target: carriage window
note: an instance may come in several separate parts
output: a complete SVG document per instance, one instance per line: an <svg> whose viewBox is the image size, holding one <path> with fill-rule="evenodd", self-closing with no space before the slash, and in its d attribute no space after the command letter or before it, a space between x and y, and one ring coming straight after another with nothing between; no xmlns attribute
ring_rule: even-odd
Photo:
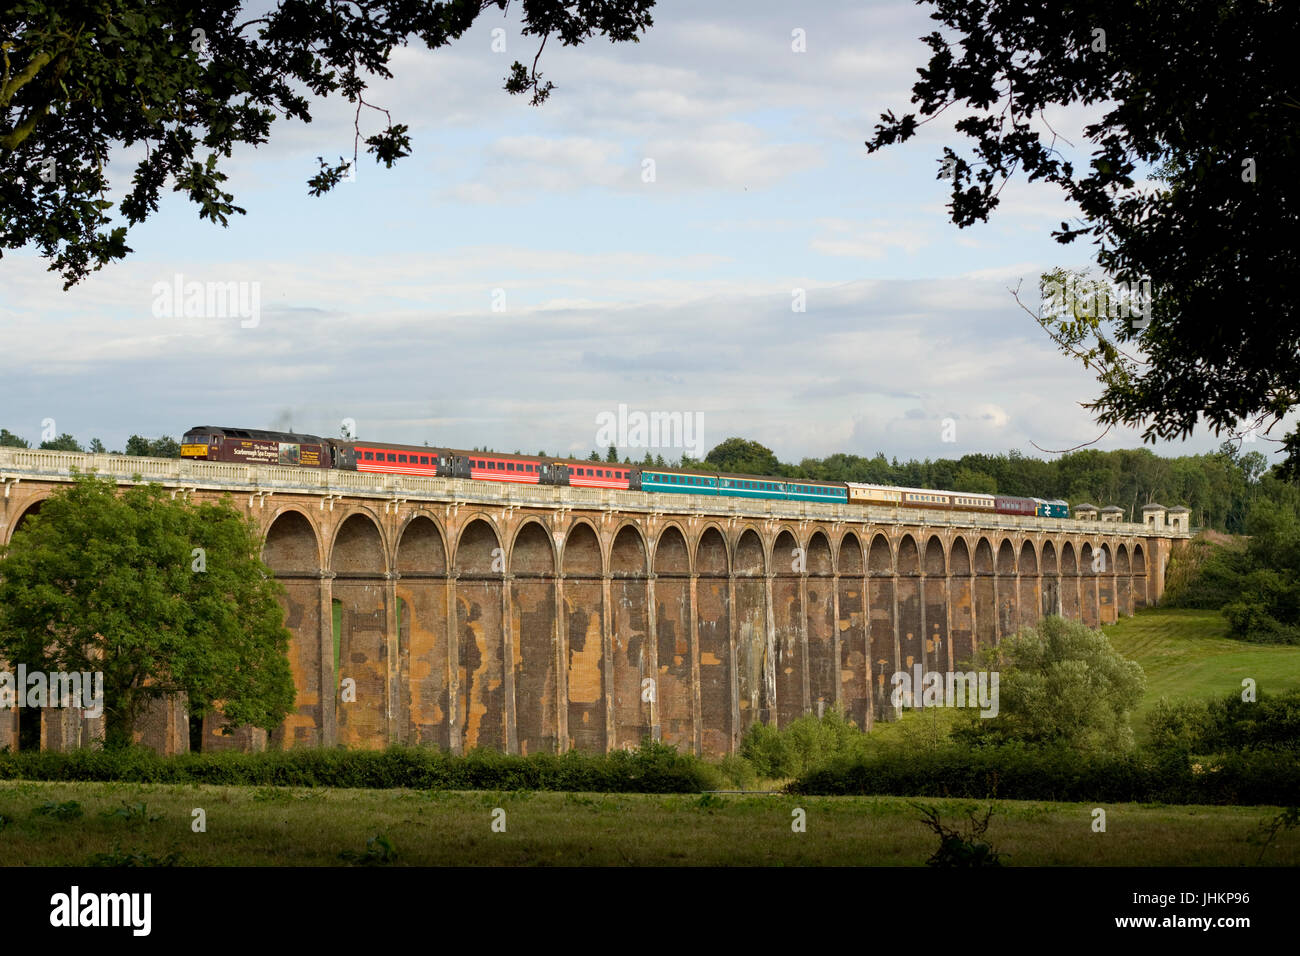
<svg viewBox="0 0 1300 956"><path fill-rule="evenodd" d="M407 463L407 455L403 454L399 454L398 459L399 463Z"/></svg>
<svg viewBox="0 0 1300 956"><path fill-rule="evenodd" d="M368 451L364 453L364 460L369 461L374 461L374 453Z"/></svg>
<svg viewBox="0 0 1300 956"><path fill-rule="evenodd" d="M429 465L430 461L428 456L420 456L420 465Z"/></svg>
<svg viewBox="0 0 1300 956"><path fill-rule="evenodd" d="M515 470L515 462L507 462L506 465L506 470L511 471Z"/></svg>
<svg viewBox="0 0 1300 956"><path fill-rule="evenodd" d="M387 462L396 462L396 453L387 453Z"/></svg>

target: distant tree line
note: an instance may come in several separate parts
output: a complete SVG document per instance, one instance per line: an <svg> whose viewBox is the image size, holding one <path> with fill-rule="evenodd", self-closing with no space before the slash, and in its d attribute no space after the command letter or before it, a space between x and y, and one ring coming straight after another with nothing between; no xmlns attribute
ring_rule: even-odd
<svg viewBox="0 0 1300 956"><path fill-rule="evenodd" d="M126 444L125 451L117 450L109 452L99 438L92 438L88 446L83 446L72 434L64 433L55 438L43 441L37 447L42 450L49 450L135 456L141 457L180 458L180 443L168 435L157 439L148 439L138 435L131 435ZM28 441L4 428L0 428L0 447L31 448Z"/></svg>
<svg viewBox="0 0 1300 956"><path fill-rule="evenodd" d="M756 474L1043 498L1124 507L1127 519L1141 521L1141 506L1154 502L1191 508L1193 525L1234 533L1246 531L1247 517L1257 502L1268 501L1300 514L1300 485L1282 480L1259 451L1242 452L1236 443L1224 442L1216 453L1165 458L1146 449L1082 450L1048 460L1027 456L1014 450L998 455L972 454L956 459L888 460L882 451L871 458L840 453L821 459L804 458L796 465L781 463L771 450L754 441L731 437L711 450L702 462L683 465L693 470Z"/></svg>

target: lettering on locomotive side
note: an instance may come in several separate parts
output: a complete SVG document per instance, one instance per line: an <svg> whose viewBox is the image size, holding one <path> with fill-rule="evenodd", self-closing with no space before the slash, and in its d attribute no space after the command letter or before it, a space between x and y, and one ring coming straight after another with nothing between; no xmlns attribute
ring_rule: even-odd
<svg viewBox="0 0 1300 956"><path fill-rule="evenodd" d="M251 463L274 464L282 463L280 459L279 443L271 441L266 441L244 439L232 441L228 440L225 447L228 454L235 460Z"/></svg>

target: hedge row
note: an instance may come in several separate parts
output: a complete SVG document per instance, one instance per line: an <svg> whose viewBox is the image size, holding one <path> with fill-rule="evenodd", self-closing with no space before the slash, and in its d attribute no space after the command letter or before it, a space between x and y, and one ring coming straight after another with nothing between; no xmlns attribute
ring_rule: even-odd
<svg viewBox="0 0 1300 956"><path fill-rule="evenodd" d="M1300 758L1292 754L1255 752L1196 758L1179 755L1158 756L1145 752L1089 756L1064 750L1009 745L984 748L949 747L927 752L884 752L862 757L835 760L807 772L790 785L790 792L815 795L884 795L1041 800L1246 805L1294 805L1300 797Z"/></svg>
<svg viewBox="0 0 1300 956"><path fill-rule="evenodd" d="M672 747L647 741L639 750L599 754L572 752L561 755L538 754L519 757L480 749L461 757L431 748L397 747L376 751L333 749L296 749L282 752L193 754L165 757L144 749L0 753L0 778L56 781L103 781L359 788L402 788L448 790L535 790L600 792L695 793L712 787L713 769L692 755L680 754Z"/></svg>

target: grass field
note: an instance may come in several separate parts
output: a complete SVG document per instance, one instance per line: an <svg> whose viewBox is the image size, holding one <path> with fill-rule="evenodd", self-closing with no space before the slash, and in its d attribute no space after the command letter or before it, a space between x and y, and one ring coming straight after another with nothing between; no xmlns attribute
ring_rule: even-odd
<svg viewBox="0 0 1300 956"><path fill-rule="evenodd" d="M1227 637L1228 625L1219 612L1160 608L1145 609L1102 630L1120 654L1139 663L1147 674L1148 690L1135 715L1135 730L1143 737L1146 715L1161 696L1173 700L1214 698L1241 692L1243 678L1254 678L1259 692L1274 693L1300 688L1300 647L1248 643Z"/></svg>
<svg viewBox="0 0 1300 956"><path fill-rule="evenodd" d="M347 851L365 857L369 838L384 833L394 851L386 865L921 865L939 844L908 800L900 798L798 798L786 796L674 796L537 793L486 793L8 782L0 785L1 846L6 865L85 865L100 853L145 854L155 859L176 853L175 865L341 865ZM1267 808L1182 807L1118 805L1107 806L1106 833L1092 832L1092 805L997 801L986 839L1013 865L1205 866L1254 864L1261 849L1246 838L1275 812ZM1283 833L1263 858L1267 865L1300 865L1300 832ZM925 800L916 802L939 807L945 823L965 826L964 801ZM44 804L77 802L82 815L41 813ZM206 833L190 829L195 807L206 812ZM792 832L795 808L806 811L806 833ZM505 832L492 831L493 810L504 810Z"/></svg>

